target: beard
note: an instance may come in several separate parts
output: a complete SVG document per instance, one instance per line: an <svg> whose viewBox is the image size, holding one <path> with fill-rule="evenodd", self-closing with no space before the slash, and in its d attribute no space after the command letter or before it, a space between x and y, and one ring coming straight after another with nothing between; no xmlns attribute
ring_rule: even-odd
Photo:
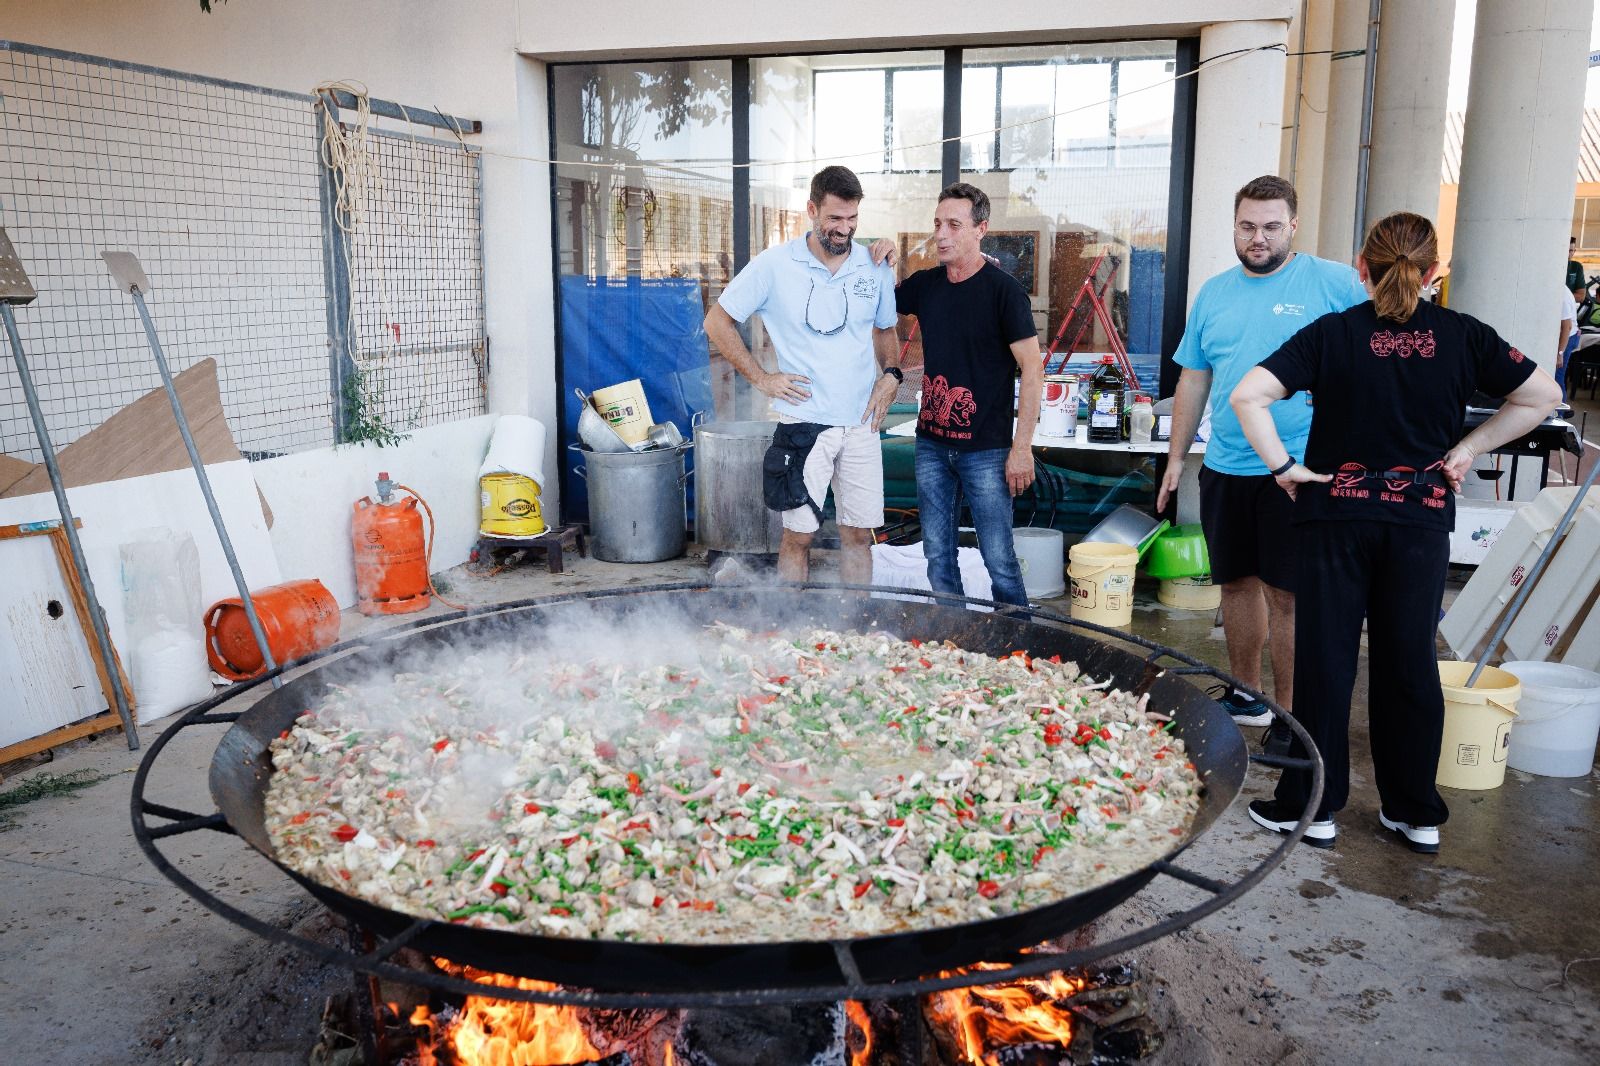
<svg viewBox="0 0 1600 1066"><path fill-rule="evenodd" d="M1250 253L1249 249L1236 253L1244 269L1252 274L1263 275L1271 274L1283 265L1290 254L1289 244L1286 240L1281 247L1267 246L1267 259L1259 265L1253 264L1249 257Z"/></svg>
<svg viewBox="0 0 1600 1066"><path fill-rule="evenodd" d="M819 224L813 228L813 233L820 247L829 255L843 255L848 253L851 247L854 230L845 231L840 237L832 238Z"/></svg>

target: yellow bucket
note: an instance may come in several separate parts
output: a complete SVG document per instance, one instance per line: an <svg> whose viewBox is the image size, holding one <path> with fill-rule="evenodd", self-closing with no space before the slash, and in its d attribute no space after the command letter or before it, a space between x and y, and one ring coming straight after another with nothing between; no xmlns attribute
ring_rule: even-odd
<svg viewBox="0 0 1600 1066"><path fill-rule="evenodd" d="M1069 551L1070 613L1072 618L1109 626L1122 626L1131 624L1135 568L1140 557L1137 547L1116 543L1084 542L1072 546Z"/></svg>
<svg viewBox="0 0 1600 1066"><path fill-rule="evenodd" d="M649 428L653 421L640 379L634 379L597 390L589 398L597 410L630 448L635 448L647 442Z"/></svg>
<svg viewBox="0 0 1600 1066"><path fill-rule="evenodd" d="M481 519L480 530L483 535L514 537L536 537L546 532L539 501L540 487L531 479L517 474L498 473L481 476L480 482Z"/></svg>
<svg viewBox="0 0 1600 1066"><path fill-rule="evenodd" d="M1157 600L1164 605L1178 609L1194 611L1214 611L1220 606L1221 600L1220 586L1213 585L1208 574L1195 577L1164 579L1160 581Z"/></svg>
<svg viewBox="0 0 1600 1066"><path fill-rule="evenodd" d="M1485 790L1499 787L1503 782L1512 726L1521 689L1518 678L1503 670L1486 667L1472 688L1465 687L1475 664L1455 661L1441 661L1438 665L1445 702L1444 730L1436 781L1441 786L1472 790Z"/></svg>

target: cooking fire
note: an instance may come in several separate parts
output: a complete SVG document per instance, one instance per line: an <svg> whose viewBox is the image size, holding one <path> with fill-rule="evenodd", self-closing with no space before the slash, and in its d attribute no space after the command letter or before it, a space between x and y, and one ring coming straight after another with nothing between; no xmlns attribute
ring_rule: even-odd
<svg viewBox="0 0 1600 1066"><path fill-rule="evenodd" d="M1059 1066L1136 1061L1161 1045L1146 1016L1144 994L1131 969L1118 968L1087 975L1056 975L939 992L919 1000L708 1010L604 1010L515 1002L475 995L458 1004L385 1004L386 1045L400 1066L565 1066L594 1062L610 1066L714 1066L817 1063L832 1066ZM491 973L434 959L442 972L499 987L550 992L559 986L530 979ZM972 970L1002 969L1001 964L979 963Z"/></svg>

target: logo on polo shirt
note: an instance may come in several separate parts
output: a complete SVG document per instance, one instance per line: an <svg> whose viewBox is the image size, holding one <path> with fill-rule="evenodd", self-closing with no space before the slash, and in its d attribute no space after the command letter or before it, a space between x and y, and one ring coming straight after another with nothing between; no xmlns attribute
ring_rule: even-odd
<svg viewBox="0 0 1600 1066"><path fill-rule="evenodd" d="M877 278L870 276L863 276L855 279L852 285L851 292L853 296L868 299L876 299L879 291L879 284Z"/></svg>
<svg viewBox="0 0 1600 1066"><path fill-rule="evenodd" d="M1304 316L1305 312L1305 305L1295 304L1277 303L1272 309L1272 314L1278 315Z"/></svg>

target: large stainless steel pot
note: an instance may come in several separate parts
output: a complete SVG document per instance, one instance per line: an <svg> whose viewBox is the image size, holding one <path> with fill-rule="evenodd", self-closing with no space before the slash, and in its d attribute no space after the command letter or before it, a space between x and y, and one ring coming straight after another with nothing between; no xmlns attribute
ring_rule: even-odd
<svg viewBox="0 0 1600 1066"><path fill-rule="evenodd" d="M707 422L695 426L696 470L696 539L702 548L731 553L777 553L781 537L780 514L765 507L762 496L762 462L778 423L770 421Z"/></svg>
<svg viewBox="0 0 1600 1066"><path fill-rule="evenodd" d="M682 556L686 543L685 455L687 447L616 453L582 451L586 466L575 471L588 482L591 552L596 559L613 562L654 562Z"/></svg>

